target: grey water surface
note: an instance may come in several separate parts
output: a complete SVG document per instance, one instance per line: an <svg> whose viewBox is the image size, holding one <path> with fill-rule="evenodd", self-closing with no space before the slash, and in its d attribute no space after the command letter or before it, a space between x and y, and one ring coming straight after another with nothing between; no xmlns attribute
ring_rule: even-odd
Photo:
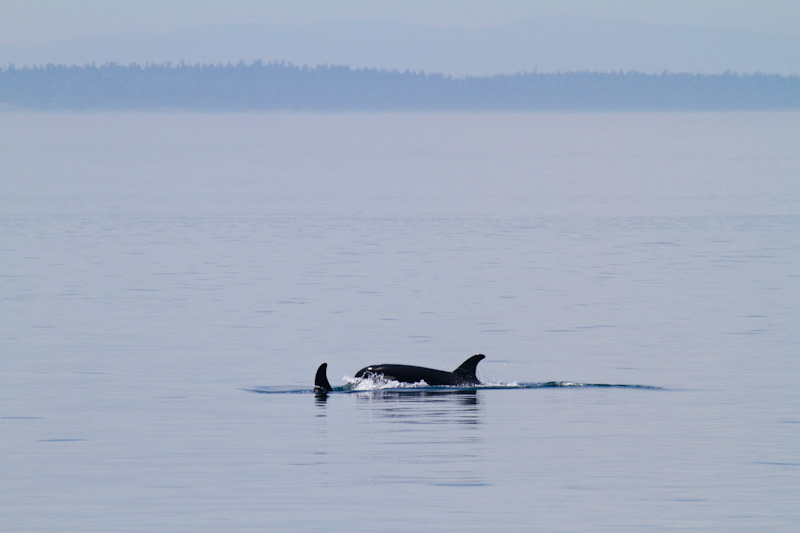
<svg viewBox="0 0 800 533"><path fill-rule="evenodd" d="M574 114L4 114L0 130L0 531L796 531L800 523L800 113ZM460 390L371 390L315 396L311 391L315 370L324 361L334 387L367 364L402 363L452 370L474 353L485 353L477 377L502 387ZM632 385L640 387L514 386L549 382Z"/></svg>

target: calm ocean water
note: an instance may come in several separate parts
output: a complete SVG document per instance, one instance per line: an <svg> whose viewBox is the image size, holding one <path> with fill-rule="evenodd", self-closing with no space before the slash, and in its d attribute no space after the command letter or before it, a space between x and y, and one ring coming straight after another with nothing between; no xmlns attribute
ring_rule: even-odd
<svg viewBox="0 0 800 533"><path fill-rule="evenodd" d="M800 113L742 114L363 115L3 114L0 141L0 531L46 531L797 531L800 521ZM477 371L483 382L619 384L645 387L559 387L333 393L323 400L309 393L317 366L325 361L334 386L368 363L406 363L451 370L473 353L487 354Z"/></svg>

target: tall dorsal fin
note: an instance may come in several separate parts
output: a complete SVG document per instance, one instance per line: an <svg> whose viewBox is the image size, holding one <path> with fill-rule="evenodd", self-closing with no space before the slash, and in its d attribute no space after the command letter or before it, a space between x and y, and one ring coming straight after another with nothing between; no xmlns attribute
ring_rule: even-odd
<svg viewBox="0 0 800 533"><path fill-rule="evenodd" d="M329 383L326 375L327 363L322 363L318 369L315 378L315 383L314 387L315 391L332 391L333 389Z"/></svg>
<svg viewBox="0 0 800 533"><path fill-rule="evenodd" d="M477 354L469 358L460 365L453 373L455 375L460 379L477 383L479 383L476 374L476 369L479 362L485 358L485 355L481 354Z"/></svg>

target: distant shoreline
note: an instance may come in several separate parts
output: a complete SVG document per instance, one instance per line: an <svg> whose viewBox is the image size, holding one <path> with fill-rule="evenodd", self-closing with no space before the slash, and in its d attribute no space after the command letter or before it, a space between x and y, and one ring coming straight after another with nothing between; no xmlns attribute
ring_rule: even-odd
<svg viewBox="0 0 800 533"><path fill-rule="evenodd" d="M432 73L329 66L306 67L282 62L266 63L256 61L250 64L116 64L73 66L57 65L17 68L11 66L0 69L0 111L183 111L394 112L432 112L661 111L769 111L800 110L800 77L768 74L714 74L614 72L587 72L523 73L507 75L453 77Z"/></svg>

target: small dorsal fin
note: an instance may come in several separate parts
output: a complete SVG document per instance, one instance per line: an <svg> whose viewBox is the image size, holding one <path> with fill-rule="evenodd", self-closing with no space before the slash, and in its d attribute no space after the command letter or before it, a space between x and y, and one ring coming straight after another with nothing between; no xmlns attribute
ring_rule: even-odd
<svg viewBox="0 0 800 533"><path fill-rule="evenodd" d="M469 358L460 365L453 373L455 375L460 379L471 382L480 383L476 375L476 369L479 362L485 358L485 355L481 354L477 354Z"/></svg>
<svg viewBox="0 0 800 533"><path fill-rule="evenodd" d="M332 391L333 389L329 383L326 375L327 363L322 363L318 369L315 378L315 383L314 387L315 391Z"/></svg>

